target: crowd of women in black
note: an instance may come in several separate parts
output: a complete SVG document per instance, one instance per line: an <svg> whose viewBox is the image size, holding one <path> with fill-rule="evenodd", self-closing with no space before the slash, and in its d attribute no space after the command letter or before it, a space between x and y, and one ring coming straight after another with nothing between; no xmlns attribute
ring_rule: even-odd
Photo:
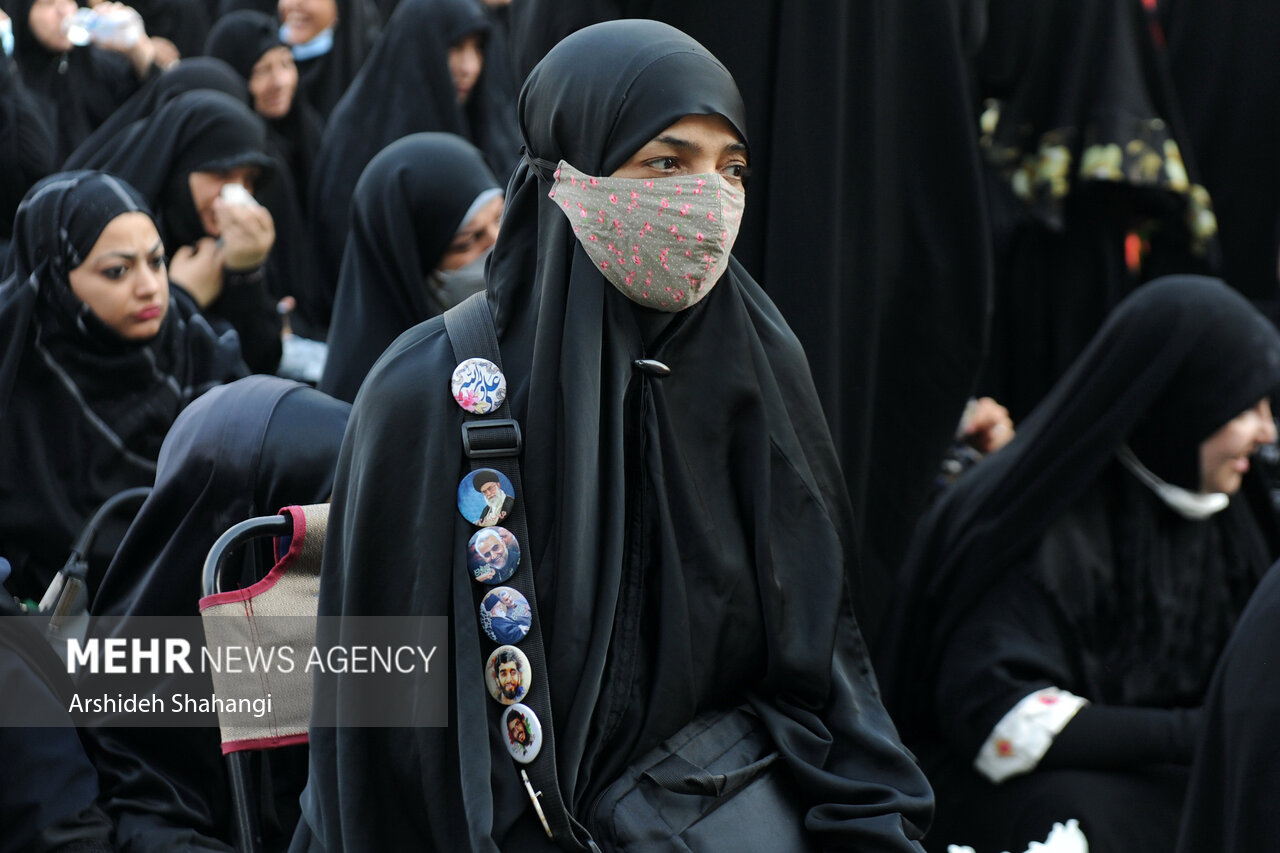
<svg viewBox="0 0 1280 853"><path fill-rule="evenodd" d="M494 322L509 415L521 424L523 476L500 505L528 527L520 564L535 577L542 724L563 805L595 833L595 806L627 768L704 713L742 706L776 749L800 835L747 825L730 845L804 844L804 849L1018 851L1074 819L1094 851L1229 851L1264 848L1280 827L1268 804L1280 786L1267 725L1280 711L1272 678L1280 523L1262 452L1277 440L1271 398L1280 385L1280 172L1269 154L1280 133L1257 109L1280 79L1259 36L1277 13L1256 0L1233 0L1229 16L1198 0L887 1L818 10L768 0L679 3L651 0L163 0L94 6L101 18L142 24L125 36L77 33L73 0L2 0L6 51L0 60L0 685L0 850L230 850L230 789L213 730L53 726L73 685L46 645L26 641L42 598L94 510L125 488L152 488L136 517L108 519L88 556L89 611L96 619L196 614L199 570L212 542L233 523L291 505L333 501L318 605L321 616L440 616L451 625L450 725L431 728L316 728L307 745L271 751L260 767L264 839L271 850L587 850L578 831L550 840L496 729L482 678L490 644L477 628L456 484L469 468L458 393L446 394L458 351L439 315L479 293ZM50 727L15 726L4 695L40 696ZM247 585L272 566L265 549L247 549L238 573ZM331 717L343 700L341 683L314 700Z"/></svg>

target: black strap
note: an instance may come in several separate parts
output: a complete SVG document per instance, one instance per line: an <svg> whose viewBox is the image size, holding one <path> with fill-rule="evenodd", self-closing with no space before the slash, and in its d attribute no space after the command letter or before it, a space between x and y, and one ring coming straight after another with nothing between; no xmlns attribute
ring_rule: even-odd
<svg viewBox="0 0 1280 853"><path fill-rule="evenodd" d="M473 470L484 467L498 470L512 482L517 500L503 523L522 547L521 568L505 582L526 597L533 615L531 629L519 644L531 663L534 688L522 701L534 711L542 725L543 746L535 759L527 765L516 764L536 809L544 816L549 835L562 849L584 853L599 851L589 833L570 813L563 800L557 779L554 744L555 740L545 654L536 602L532 550L528 536L525 509L528 498L522 490L519 461L523 441L517 421L506 416L511 409L502 407L485 416L463 411L462 441ZM477 293L443 314L446 330L458 363L474 357L490 360L501 369L501 358L491 315L484 293Z"/></svg>

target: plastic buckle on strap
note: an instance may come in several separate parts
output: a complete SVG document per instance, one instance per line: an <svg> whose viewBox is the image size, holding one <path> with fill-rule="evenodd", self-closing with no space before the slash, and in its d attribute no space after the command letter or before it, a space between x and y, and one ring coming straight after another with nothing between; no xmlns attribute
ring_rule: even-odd
<svg viewBox="0 0 1280 853"><path fill-rule="evenodd" d="M554 840L554 836L542 808L540 801L542 791L535 791L529 778L526 771L522 769L520 774L528 794L532 802L537 815L548 837Z"/></svg>
<svg viewBox="0 0 1280 853"><path fill-rule="evenodd" d="M522 449L522 436L518 422L512 419L481 420L467 421L462 424L462 438L465 455L469 458L479 459L518 455Z"/></svg>

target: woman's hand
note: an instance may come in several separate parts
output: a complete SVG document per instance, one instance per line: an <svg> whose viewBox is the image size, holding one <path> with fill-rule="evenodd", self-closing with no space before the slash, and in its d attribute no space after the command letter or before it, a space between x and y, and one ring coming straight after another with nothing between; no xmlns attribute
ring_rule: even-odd
<svg viewBox="0 0 1280 853"><path fill-rule="evenodd" d="M132 8L120 2L99 2L92 7L99 15L130 14L137 17L138 38L131 43L106 39L95 42L99 47L125 55L130 61L136 76L142 81L146 78L156 57L156 49L146 32L141 16Z"/></svg>
<svg viewBox="0 0 1280 853"><path fill-rule="evenodd" d="M180 286L193 297L201 309L206 308L221 295L223 284L223 268L226 254L213 237L204 237L199 240L194 248L189 246L180 247L174 254L169 263L169 274L171 282Z"/></svg>
<svg viewBox="0 0 1280 853"><path fill-rule="evenodd" d="M150 40L155 49L154 62L163 70L167 70L177 63L181 58L181 53L173 42L168 39L153 35Z"/></svg>
<svg viewBox="0 0 1280 853"><path fill-rule="evenodd" d="M227 269L238 272L255 269L265 261L275 239L274 222L268 210L260 205L245 205L229 204L220 198L214 200L213 207L225 256L224 262Z"/></svg>
<svg viewBox="0 0 1280 853"><path fill-rule="evenodd" d="M1015 433L1008 409L989 397L984 397L971 402L965 411L961 426L961 436L966 443L984 455L992 453L1011 441Z"/></svg>

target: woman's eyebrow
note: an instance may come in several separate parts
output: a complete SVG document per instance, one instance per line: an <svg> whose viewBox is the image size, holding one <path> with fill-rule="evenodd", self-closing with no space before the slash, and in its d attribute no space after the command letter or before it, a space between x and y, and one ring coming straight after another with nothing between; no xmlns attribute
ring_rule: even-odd
<svg viewBox="0 0 1280 853"><path fill-rule="evenodd" d="M117 257L132 261L137 259L137 253L131 252L124 250L113 250L104 253L101 258L113 257ZM156 244L149 250L148 255L153 255L163 251L163 247L162 240L158 240Z"/></svg>
<svg viewBox="0 0 1280 853"><path fill-rule="evenodd" d="M661 143L682 151L698 153L703 150L702 146L695 142L674 136L663 135L654 138L653 142ZM747 151L747 146L741 142L735 142L727 145L722 149L722 153L738 153Z"/></svg>
<svg viewBox="0 0 1280 853"><path fill-rule="evenodd" d="M662 143L674 148L686 151L701 151L701 147L692 141L673 136L662 135L654 138L654 142Z"/></svg>

